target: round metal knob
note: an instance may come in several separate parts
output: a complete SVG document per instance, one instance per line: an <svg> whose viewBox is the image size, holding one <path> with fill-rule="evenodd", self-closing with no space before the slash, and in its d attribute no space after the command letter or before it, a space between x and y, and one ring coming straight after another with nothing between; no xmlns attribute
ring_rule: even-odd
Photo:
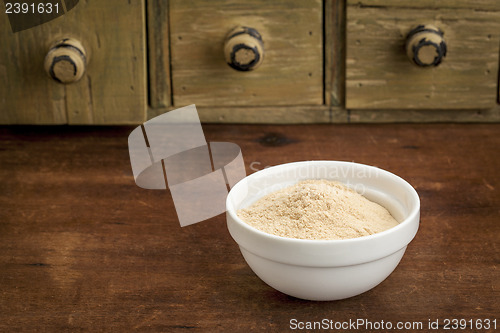
<svg viewBox="0 0 500 333"><path fill-rule="evenodd" d="M262 63L264 55L264 51L262 37L255 29L247 27L240 26L233 29L226 37L224 48L225 59L229 66L238 71L248 71L256 69Z"/></svg>
<svg viewBox="0 0 500 333"><path fill-rule="evenodd" d="M439 29L432 25L419 25L411 31L408 35L406 43L406 49L409 59L415 64L423 67L439 65L446 55L447 47L443 37L443 32Z"/></svg>
<svg viewBox="0 0 500 333"><path fill-rule="evenodd" d="M65 38L53 44L53 45L49 50L45 58L44 67L49 76L58 82L66 84L75 82L81 79L85 72L87 63L87 54L82 44L77 40L69 38Z"/></svg>

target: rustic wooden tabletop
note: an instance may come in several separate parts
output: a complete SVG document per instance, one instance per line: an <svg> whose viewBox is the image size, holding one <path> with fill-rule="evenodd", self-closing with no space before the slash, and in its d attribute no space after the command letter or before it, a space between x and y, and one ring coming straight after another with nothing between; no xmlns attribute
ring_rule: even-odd
<svg viewBox="0 0 500 333"><path fill-rule="evenodd" d="M334 302L311 302L286 296L263 283L248 267L227 230L224 215L184 228L180 228L169 191L145 190L136 186L132 176L127 147L127 136L134 127L0 127L0 331L109 331L218 332L286 331L326 319L333 324L365 320L365 326L356 327L358 331L373 331L383 323L422 323L422 331L431 331L429 325L453 328L453 319L466 320L468 331L490 331L500 325L499 309L500 287L499 263L500 219L500 124L387 124L383 125L323 125L291 126L203 125L207 141L225 141L237 143L241 147L248 174L268 166L294 161L320 159L353 161L377 166L401 176L415 187L421 197L421 223L419 231L396 270L377 287L356 297Z"/></svg>

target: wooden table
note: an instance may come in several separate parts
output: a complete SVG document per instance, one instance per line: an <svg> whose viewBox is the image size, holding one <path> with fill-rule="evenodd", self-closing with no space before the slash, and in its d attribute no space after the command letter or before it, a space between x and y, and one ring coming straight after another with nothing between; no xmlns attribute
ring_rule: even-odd
<svg viewBox="0 0 500 333"><path fill-rule="evenodd" d="M396 270L379 286L359 296L336 302L310 302L289 297L264 284L248 267L227 230L224 215L184 228L179 227L170 192L139 189L132 178L126 139L133 127L0 127L0 331L39 331L56 332L68 330L129 332L135 330L212 332L289 331L291 320L347 322L365 318L373 323L421 322L426 332L430 320L443 328L446 319L496 319L499 327L500 278L499 274L500 206L500 124L388 124L384 125L318 125L294 126L203 125L207 141L226 141L240 144L249 174L266 166L301 160L323 159L352 161L378 166L401 176L415 187L421 198L421 227Z"/></svg>

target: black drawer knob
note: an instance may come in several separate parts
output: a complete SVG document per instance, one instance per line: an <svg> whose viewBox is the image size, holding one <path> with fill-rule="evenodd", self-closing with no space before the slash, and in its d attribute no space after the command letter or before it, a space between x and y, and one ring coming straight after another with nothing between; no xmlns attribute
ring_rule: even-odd
<svg viewBox="0 0 500 333"><path fill-rule="evenodd" d="M87 62L87 54L82 44L77 40L70 38L64 38L64 39L57 41L49 50L45 58L44 67L48 75L56 81L65 84L76 82L82 78L86 70Z"/></svg>
<svg viewBox="0 0 500 333"><path fill-rule="evenodd" d="M446 55L447 47L441 30L432 25L419 25L408 34L406 42L406 49L409 59L415 64L422 67L434 66L438 66Z"/></svg>
<svg viewBox="0 0 500 333"><path fill-rule="evenodd" d="M242 26L238 26L231 31L227 36L225 41L224 50L225 59L229 66L238 71L248 71L253 70L259 67L263 60L264 54L264 50L262 38L258 31L252 28Z"/></svg>

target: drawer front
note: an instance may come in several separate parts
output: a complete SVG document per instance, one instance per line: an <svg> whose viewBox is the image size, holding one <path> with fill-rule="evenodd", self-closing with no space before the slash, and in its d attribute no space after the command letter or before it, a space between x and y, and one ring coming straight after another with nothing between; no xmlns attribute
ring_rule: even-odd
<svg viewBox="0 0 500 333"><path fill-rule="evenodd" d="M494 5L496 1L483 1L485 8L471 8L475 3L456 1L442 1L439 5L447 5L451 8L403 8L410 4L401 1L389 0L386 7L383 0L377 0L374 6L366 0L366 7L357 0L349 0L347 10L346 97L346 107L364 109L390 108L407 109L451 109L488 108L494 106L496 101L499 54L500 12ZM438 66L420 67L411 62L406 51L406 37L415 26L432 24L443 32L443 37L446 44L446 55Z"/></svg>
<svg viewBox="0 0 500 333"><path fill-rule="evenodd" d="M171 0L169 4L173 103L178 106L195 103L199 106L242 106L323 104L323 61L322 38L322 1L318 0L311 1L295 0L286 1L208 0ZM237 26L249 27L256 30L263 39L263 61L257 69L246 71L238 71L230 67L226 62L224 54L225 39L229 32Z"/></svg>
<svg viewBox="0 0 500 333"><path fill-rule="evenodd" d="M0 124L118 124L143 122L146 118L147 105L146 90L145 30L144 2L140 0L125 1L121 0L89 0L79 2L75 7L60 17L41 25L17 32L13 32L6 16L0 19L0 37L2 48L0 55ZM83 70L78 81L66 84L58 82L50 77L44 67L45 57L55 42L70 38L76 41L80 51L75 51L75 47L62 44L62 53L56 53L58 58L67 56L65 52L80 59L74 65ZM58 62L53 68L56 75L64 75L66 65L73 65L70 63ZM83 49L86 59L77 57ZM56 64L54 56L47 64Z"/></svg>

